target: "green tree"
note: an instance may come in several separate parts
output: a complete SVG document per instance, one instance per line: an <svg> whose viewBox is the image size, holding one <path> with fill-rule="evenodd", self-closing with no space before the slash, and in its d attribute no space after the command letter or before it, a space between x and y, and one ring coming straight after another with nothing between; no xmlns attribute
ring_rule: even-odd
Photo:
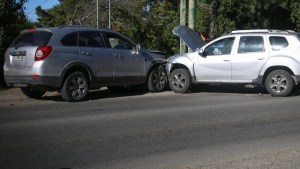
<svg viewBox="0 0 300 169"><path fill-rule="evenodd" d="M170 0L111 0L111 22L113 30L120 32L132 39L136 42L141 44L145 48L152 48L159 49L166 53L175 53L177 49L176 45L177 41L176 37L172 35L172 29L176 26L179 19L179 1L174 2ZM96 25L96 0L91 1L87 0L60 0L58 5L52 8L45 10L40 7L36 7L36 13L38 16L38 25L44 27L48 26L69 25ZM108 27L108 0L99 0L99 26L104 27Z"/></svg>
<svg viewBox="0 0 300 169"><path fill-rule="evenodd" d="M231 0L200 0L197 4L197 16L196 27L202 31L207 31L212 38L218 36L227 31L230 31L234 29L299 29L300 24L300 14L299 10L300 4L297 0L249 0L245 1ZM297 23L299 26L296 27Z"/></svg>
<svg viewBox="0 0 300 169"><path fill-rule="evenodd" d="M4 53L7 47L8 47L12 40L18 33L22 24L26 23L26 18L24 14L23 7L24 3L28 0L0 0L0 19L1 23L0 28L0 67L1 65L0 74L0 86L6 86L5 81L4 83L3 73Z"/></svg>
<svg viewBox="0 0 300 169"><path fill-rule="evenodd" d="M299 11L300 7L300 2L297 0L291 0L291 3L288 5L290 5L291 15L291 19L293 23L294 23L296 28L295 29L295 30L300 31L300 9Z"/></svg>
<svg viewBox="0 0 300 169"><path fill-rule="evenodd" d="M195 27L196 31L207 33L211 39L217 37L225 32L237 29L285 29L300 30L300 11L299 13L300 3L298 0L248 0L244 1L234 0L196 0L196 16ZM124 34L136 42L141 44L145 48L152 48L161 50L169 56L179 51L178 42L178 38L172 34L172 29L179 24L179 6L180 0L110 0L111 4L111 23L114 30ZM42 26L75 25L96 25L96 0L60 0L58 5L48 10L44 10L38 7L36 12L39 17L37 22ZM108 0L99 0L99 26L108 27Z"/></svg>
<svg viewBox="0 0 300 169"><path fill-rule="evenodd" d="M145 10L145 24L143 28L143 31L141 35L143 37L144 41L142 44L148 48L157 49L169 56L175 53L179 53L179 39L172 34L172 29L179 24L179 1L169 0L153 0L151 1L149 0L146 5L147 10Z"/></svg>

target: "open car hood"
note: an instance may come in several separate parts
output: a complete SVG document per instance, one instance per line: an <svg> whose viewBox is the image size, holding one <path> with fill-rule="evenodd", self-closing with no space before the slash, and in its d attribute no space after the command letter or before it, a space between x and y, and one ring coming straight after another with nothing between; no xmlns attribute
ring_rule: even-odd
<svg viewBox="0 0 300 169"><path fill-rule="evenodd" d="M194 51L195 51L205 45L205 43L200 36L201 35L190 28L186 26L182 25L177 25L172 31L172 33L181 38L184 43L190 48Z"/></svg>

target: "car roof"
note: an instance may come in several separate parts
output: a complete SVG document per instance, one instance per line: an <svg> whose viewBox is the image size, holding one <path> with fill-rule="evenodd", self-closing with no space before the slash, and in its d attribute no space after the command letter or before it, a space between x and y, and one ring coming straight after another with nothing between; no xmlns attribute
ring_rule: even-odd
<svg viewBox="0 0 300 169"><path fill-rule="evenodd" d="M66 31L66 29L70 31L87 30L99 30L103 31L114 32L113 30L106 28L102 27L90 26L86 25L88 26L78 25L69 25L65 26L50 27L38 28L31 28L23 30L21 33L36 31L48 31L52 32L61 31Z"/></svg>

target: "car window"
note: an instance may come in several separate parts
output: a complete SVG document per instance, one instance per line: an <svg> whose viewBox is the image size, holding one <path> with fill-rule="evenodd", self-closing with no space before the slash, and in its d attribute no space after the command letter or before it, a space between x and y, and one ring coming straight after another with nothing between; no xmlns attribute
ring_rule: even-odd
<svg viewBox="0 0 300 169"><path fill-rule="evenodd" d="M300 41L300 34L298 33L296 34L299 41Z"/></svg>
<svg viewBox="0 0 300 169"><path fill-rule="evenodd" d="M103 39L99 31L80 31L79 34L79 46L86 47L105 47Z"/></svg>
<svg viewBox="0 0 300 169"><path fill-rule="evenodd" d="M62 38L61 43L65 46L77 46L77 34L78 36L77 32L73 32L73 33L68 34Z"/></svg>
<svg viewBox="0 0 300 169"><path fill-rule="evenodd" d="M260 52L264 51L264 44L263 37L261 36L242 36L240 39L238 51L238 53L256 52Z"/></svg>
<svg viewBox="0 0 300 169"><path fill-rule="evenodd" d="M233 37L229 37L231 38L225 38L217 41L211 44L207 47L205 48L204 52L208 55L226 55L231 54L232 46L235 38Z"/></svg>
<svg viewBox="0 0 300 169"><path fill-rule="evenodd" d="M42 46L47 45L47 44L50 39L52 35L52 33L47 31L31 31L33 32L28 32L20 34L13 42L10 46L13 47L30 46Z"/></svg>
<svg viewBox="0 0 300 169"><path fill-rule="evenodd" d="M275 36L271 36L270 38L269 36L269 39L272 50L279 50L284 48L288 46L289 44L286 38L284 37Z"/></svg>
<svg viewBox="0 0 300 169"><path fill-rule="evenodd" d="M134 49L134 47L131 43L119 36L114 34L106 33L106 36L108 40L108 42L111 48L116 49L132 50Z"/></svg>

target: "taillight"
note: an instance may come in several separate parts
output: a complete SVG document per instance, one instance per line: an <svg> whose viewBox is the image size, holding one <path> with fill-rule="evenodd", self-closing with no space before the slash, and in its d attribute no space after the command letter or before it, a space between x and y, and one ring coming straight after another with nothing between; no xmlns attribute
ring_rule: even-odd
<svg viewBox="0 0 300 169"><path fill-rule="evenodd" d="M26 30L29 32L37 31L36 30L36 28L30 28Z"/></svg>
<svg viewBox="0 0 300 169"><path fill-rule="evenodd" d="M6 49L3 57L3 64L6 60L6 54L7 50Z"/></svg>
<svg viewBox="0 0 300 169"><path fill-rule="evenodd" d="M35 61L40 61L46 59L46 57L50 54L52 50L52 46L42 46L38 47L35 53Z"/></svg>

